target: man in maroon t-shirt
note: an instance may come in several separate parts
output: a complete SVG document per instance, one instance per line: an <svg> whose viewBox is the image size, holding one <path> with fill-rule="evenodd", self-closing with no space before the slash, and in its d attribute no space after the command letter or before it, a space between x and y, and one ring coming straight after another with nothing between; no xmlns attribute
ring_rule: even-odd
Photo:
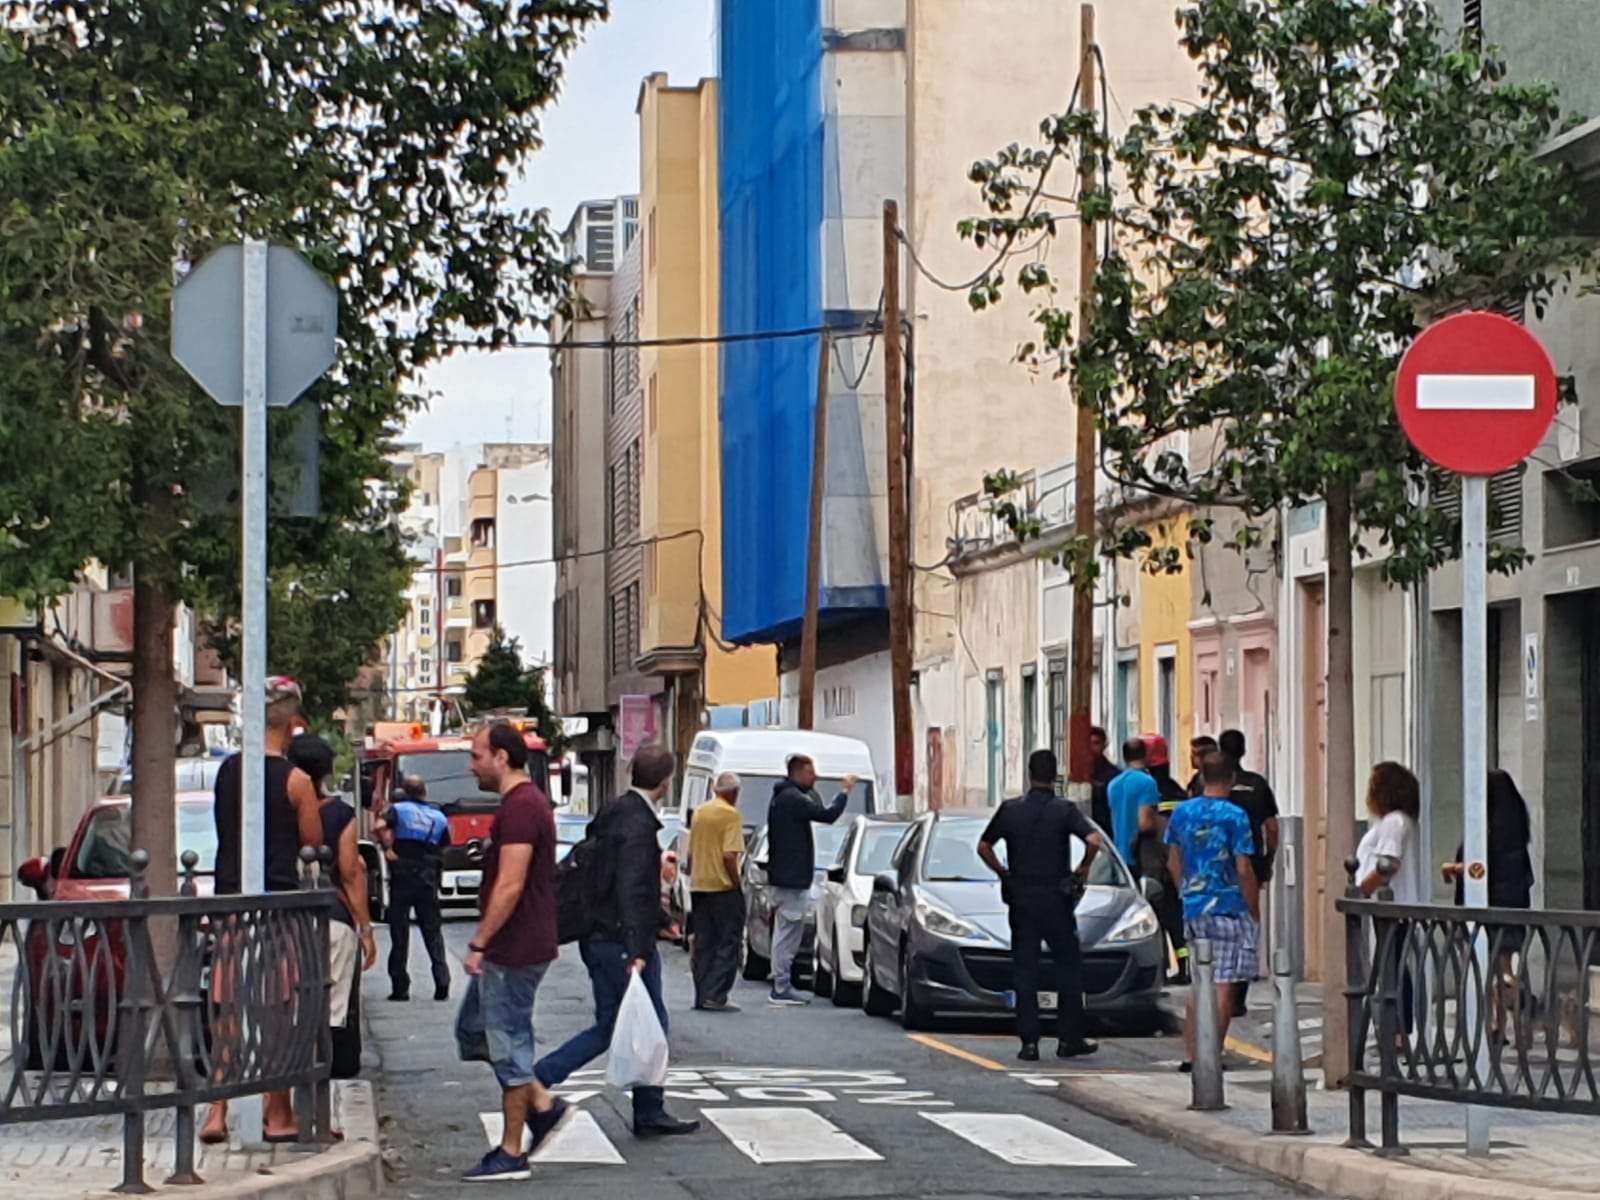
<svg viewBox="0 0 1600 1200"><path fill-rule="evenodd" d="M473 740L471 766L482 788L502 794L484 854L479 921L464 964L471 981L456 1024L458 1047L463 1061L489 1061L503 1090L503 1141L462 1177L471 1183L530 1178L527 1156L556 1130L569 1108L540 1085L534 1072L533 1005L540 980L558 953L555 844L556 837L552 806L525 771L528 751L521 732L500 723L480 731ZM524 1130L531 1134L531 1146L524 1147Z"/></svg>

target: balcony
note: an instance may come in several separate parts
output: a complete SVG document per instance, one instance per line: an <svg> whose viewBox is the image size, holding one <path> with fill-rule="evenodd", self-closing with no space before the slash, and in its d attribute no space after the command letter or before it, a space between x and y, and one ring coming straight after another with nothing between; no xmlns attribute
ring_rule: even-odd
<svg viewBox="0 0 1600 1200"><path fill-rule="evenodd" d="M959 499L953 504L957 534L947 542L952 570L958 574L1009 561L1020 555L1038 553L1066 539L1072 520L1072 492L1074 472L1070 465L1060 465L1022 475L1011 490L996 497L982 491ZM1026 548L1012 531L1013 521L1029 524Z"/></svg>

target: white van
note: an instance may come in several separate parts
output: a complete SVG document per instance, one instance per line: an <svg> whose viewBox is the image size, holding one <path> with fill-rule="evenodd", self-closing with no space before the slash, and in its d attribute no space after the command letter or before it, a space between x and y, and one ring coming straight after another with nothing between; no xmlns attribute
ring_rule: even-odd
<svg viewBox="0 0 1600 1200"><path fill-rule="evenodd" d="M720 773L730 771L740 775L742 786L739 805L747 829L762 828L775 786L786 777L788 758L799 753L812 758L817 770L816 792L826 802L831 802L845 776L858 777L845 812L851 815L879 812L874 766L867 745L858 739L833 734L766 728L701 732L690 752L680 796L676 798L676 811L663 811L662 817L675 816L684 820L711 797L711 788Z"/></svg>
<svg viewBox="0 0 1600 1200"><path fill-rule="evenodd" d="M732 771L742 779L739 806L748 835L766 826L768 809L776 785L786 778L788 758L799 753L812 758L817 770L816 792L825 803L833 800L844 777L857 777L839 826L846 828L853 816L894 809L892 797L885 803L879 798L874 767L868 746L858 739L831 734L770 728L705 731L698 735L689 755L681 793L665 802L660 815L664 821L679 821L677 847L680 863L688 860L689 827L693 812L712 798L712 787L720 773ZM681 872L669 902L675 920L686 917L690 907L689 873Z"/></svg>

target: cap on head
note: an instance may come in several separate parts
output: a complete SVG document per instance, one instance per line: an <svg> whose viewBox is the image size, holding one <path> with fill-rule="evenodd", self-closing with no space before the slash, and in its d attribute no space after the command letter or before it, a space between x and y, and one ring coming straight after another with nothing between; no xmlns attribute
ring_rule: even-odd
<svg viewBox="0 0 1600 1200"><path fill-rule="evenodd" d="M302 698L302 689L296 681L286 675L269 676L264 683L264 697L266 705L266 722L270 728L282 730L291 727L299 715Z"/></svg>

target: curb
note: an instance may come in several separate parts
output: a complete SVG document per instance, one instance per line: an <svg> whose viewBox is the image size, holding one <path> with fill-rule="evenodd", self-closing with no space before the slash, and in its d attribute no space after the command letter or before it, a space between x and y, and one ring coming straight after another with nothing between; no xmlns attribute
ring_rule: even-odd
<svg viewBox="0 0 1600 1200"><path fill-rule="evenodd" d="M1404 1160L1383 1160L1367 1152L1293 1138L1249 1134L1241 1141L1239 1128L1195 1112L1152 1111L1147 1103L1101 1080L1062 1079L1056 1095L1099 1116L1150 1135L1166 1138L1193 1152L1275 1177L1287 1183L1354 1200L1593 1200L1594 1193L1479 1178L1408 1165Z"/></svg>
<svg viewBox="0 0 1600 1200"><path fill-rule="evenodd" d="M226 1182L187 1187L160 1188L189 1200L371 1200L382 1195L384 1180L374 1100L370 1082L336 1080L337 1106L346 1140L301 1161L263 1169L254 1175ZM109 1198L113 1193L100 1193Z"/></svg>

